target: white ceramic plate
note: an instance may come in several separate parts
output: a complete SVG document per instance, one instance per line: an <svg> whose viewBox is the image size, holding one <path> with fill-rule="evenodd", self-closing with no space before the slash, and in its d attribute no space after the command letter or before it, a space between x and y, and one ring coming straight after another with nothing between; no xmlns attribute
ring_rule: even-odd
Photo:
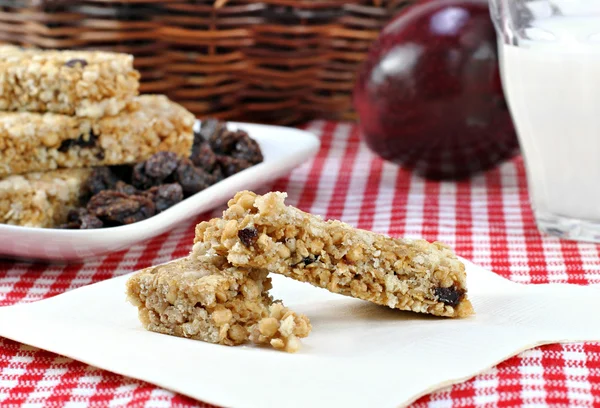
<svg viewBox="0 0 600 408"><path fill-rule="evenodd" d="M287 173L313 156L319 150L319 141L316 136L308 132L292 128L244 123L229 123L229 127L243 129L258 142L262 150L264 158L263 162L225 179L190 197L163 212L143 221L123 226L93 230L64 230L23 227L0 224L0 257L50 261L73 261L93 257L120 250L163 233L173 228L176 224L222 205L238 191L246 189L254 189Z"/></svg>

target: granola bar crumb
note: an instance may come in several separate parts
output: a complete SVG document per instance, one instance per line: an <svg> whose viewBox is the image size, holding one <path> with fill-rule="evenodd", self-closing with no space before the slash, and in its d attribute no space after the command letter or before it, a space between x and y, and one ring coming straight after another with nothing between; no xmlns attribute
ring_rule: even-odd
<svg viewBox="0 0 600 408"><path fill-rule="evenodd" d="M295 313L279 302L275 302L269 308L269 316L263 318L256 324L251 327L250 332L250 340L257 344L269 344L273 347L287 352L294 353L300 349L300 343L299 339L308 336L312 328L309 319L304 315Z"/></svg>

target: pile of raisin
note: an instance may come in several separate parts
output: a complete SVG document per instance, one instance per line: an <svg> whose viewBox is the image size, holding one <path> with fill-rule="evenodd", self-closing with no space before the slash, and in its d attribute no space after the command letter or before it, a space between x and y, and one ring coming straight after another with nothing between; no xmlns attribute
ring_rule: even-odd
<svg viewBox="0 0 600 408"><path fill-rule="evenodd" d="M218 167L224 176L227 177L263 161L262 153L257 142L251 138L246 132L239 130L234 131L228 130L224 123L213 121L208 121L202 126L208 129L203 132L202 127L195 140L192 161L195 157L199 157L199 161L208 162L205 151L212 150L211 160L214 156L215 167Z"/></svg>
<svg viewBox="0 0 600 408"><path fill-rule="evenodd" d="M60 228L75 229L87 229L108 227L129 224L146 219L169 208L186 198L234 174L263 161L262 153L258 144L243 130L230 131L223 122L210 119L202 122L199 131L195 132L192 152L189 158L181 158L172 152L158 152L145 161L131 166L96 167L87 182L87 195L84 199L85 206L70 211L67 222Z"/></svg>

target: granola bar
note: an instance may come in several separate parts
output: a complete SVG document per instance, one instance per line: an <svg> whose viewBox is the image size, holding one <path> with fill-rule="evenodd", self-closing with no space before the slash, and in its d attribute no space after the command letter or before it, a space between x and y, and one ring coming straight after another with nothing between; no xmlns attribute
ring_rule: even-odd
<svg viewBox="0 0 600 408"><path fill-rule="evenodd" d="M0 177L36 171L44 171L60 168L86 167L135 163L145 160L158 151L172 151L183 157L189 156L193 141L193 126L195 119L193 115L179 105L160 95L146 95L136 98L139 109L125 111L116 116L105 117L100 119L81 118L49 113L42 114L25 112L7 113L0 113Z"/></svg>
<svg viewBox="0 0 600 408"><path fill-rule="evenodd" d="M130 278L127 283L127 293L129 301L138 308L139 317L144 327L150 331L230 346L239 345L252 341L257 344L269 344L274 348L291 352L297 351L300 346L298 338L307 336L311 329L310 322L306 316L296 314L283 306L280 302L274 302L268 292L272 284L265 270L250 269L246 270L232 267L226 264L224 258L213 258L208 262L198 262L188 257L142 270Z"/></svg>
<svg viewBox="0 0 600 408"><path fill-rule="evenodd" d="M246 268L263 268L331 291L399 309L448 317L463 317L473 313L473 308L467 297L465 268L450 249L440 243L430 243L423 240L397 239L355 228L336 220L326 221L284 203L285 193L273 192L260 196L248 191L238 193L230 202L222 217L197 224L195 243L192 254L195 259L202 260L216 255L223 256L233 265Z"/></svg>
<svg viewBox="0 0 600 408"><path fill-rule="evenodd" d="M133 55L105 52L83 51L49 51L34 49L24 49L12 46L0 46L0 110L9 111L51 112L75 116L97 118L109 115L116 115L126 107L138 93L140 74L133 68Z"/></svg>
<svg viewBox="0 0 600 408"><path fill-rule="evenodd" d="M41 173L30 173L23 175L16 175L0 180L0 223L31 227L51 227L65 222L68 212L79 205L81 195L85 192L85 184L92 170L88 169L64 169Z"/></svg>

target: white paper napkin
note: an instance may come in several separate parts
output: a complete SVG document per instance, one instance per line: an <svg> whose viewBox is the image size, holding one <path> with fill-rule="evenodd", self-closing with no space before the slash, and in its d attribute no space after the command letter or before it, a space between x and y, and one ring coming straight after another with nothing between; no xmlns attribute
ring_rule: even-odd
<svg viewBox="0 0 600 408"><path fill-rule="evenodd" d="M288 354L269 349L250 346L226 347L148 332L138 322L136 309L124 300L125 276L88 286L36 303L0 308L0 336L61 354L113 372L140 379L212 404L230 407L388 407L404 405L431 391L467 379L525 349L542 344L582 340L600 341L600 292L598 288L569 285L520 285L504 279L465 260L471 299L477 313L474 317L459 320L443 319L393 310L337 295L278 276L273 277L273 295L284 300L288 306L309 316L313 325L313 331L298 354Z"/></svg>

